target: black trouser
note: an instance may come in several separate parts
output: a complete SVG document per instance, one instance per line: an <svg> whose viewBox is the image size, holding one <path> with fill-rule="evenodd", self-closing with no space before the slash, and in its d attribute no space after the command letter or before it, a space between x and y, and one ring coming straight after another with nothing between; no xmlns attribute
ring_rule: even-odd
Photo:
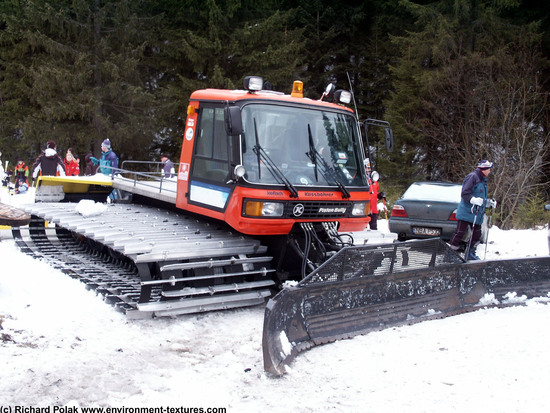
<svg viewBox="0 0 550 413"><path fill-rule="evenodd" d="M15 180L15 188L16 190L19 186L21 182L22 183L26 182L26 178L25 175L16 175Z"/></svg>
<svg viewBox="0 0 550 413"><path fill-rule="evenodd" d="M467 231L470 226L470 229L473 225L473 230L471 238L470 243L471 248L475 248L481 237L481 225L470 223L470 222L459 220L457 224L457 228L450 241L450 245L459 246Z"/></svg>
<svg viewBox="0 0 550 413"><path fill-rule="evenodd" d="M371 219L369 223L369 226L371 230L377 230L377 222L378 214L373 214L375 213L369 215L369 216Z"/></svg>

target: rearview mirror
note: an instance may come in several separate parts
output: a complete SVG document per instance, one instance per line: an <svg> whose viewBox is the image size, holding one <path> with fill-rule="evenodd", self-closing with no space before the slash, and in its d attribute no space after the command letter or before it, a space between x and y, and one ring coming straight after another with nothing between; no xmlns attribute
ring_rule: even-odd
<svg viewBox="0 0 550 413"><path fill-rule="evenodd" d="M330 83L329 83L325 89L320 99L322 101L325 97L329 97L330 96L334 93L335 89L336 88L334 84Z"/></svg>
<svg viewBox="0 0 550 413"><path fill-rule="evenodd" d="M393 133L392 129L389 126L385 128L385 146L387 151L389 152L393 152L394 146L394 142Z"/></svg>
<svg viewBox="0 0 550 413"><path fill-rule="evenodd" d="M550 211L550 204L546 204L545 206L545 210L546 210Z"/></svg>
<svg viewBox="0 0 550 413"><path fill-rule="evenodd" d="M243 131L242 121L240 109L238 106L226 106L224 110L225 124L226 131L227 135L231 136L235 136L240 135Z"/></svg>
<svg viewBox="0 0 550 413"><path fill-rule="evenodd" d="M384 128L385 142L385 147L388 152L392 152L394 148L394 139L393 132L389 123L389 122L373 119L366 119L363 124L365 133L366 141L367 145L369 145L369 137L368 132L369 126L379 126Z"/></svg>

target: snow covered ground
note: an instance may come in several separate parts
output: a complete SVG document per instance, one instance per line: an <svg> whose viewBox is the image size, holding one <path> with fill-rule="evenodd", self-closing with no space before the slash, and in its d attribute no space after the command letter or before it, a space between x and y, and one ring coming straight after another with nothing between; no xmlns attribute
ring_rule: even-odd
<svg viewBox="0 0 550 413"><path fill-rule="evenodd" d="M45 413L54 413L54 406L74 407L64 413L83 413L86 407L127 407L126 413L134 413L136 407L158 407L162 413L191 411L192 407L231 412L533 412L547 411L549 403L547 391L550 384L550 306L532 300L525 306L503 309L484 309L460 316L390 329L318 347L301 354L295 359L288 374L281 378L268 377L263 371L261 342L263 306L165 319L128 321L80 283L47 265L22 254L10 239L0 243L0 361L0 413L39 413L15 407L51 407ZM486 257L492 259L548 255L547 230L505 231L492 227ZM2 193L2 202L11 203L23 202L25 195L6 196ZM387 221L381 219L378 226L387 234ZM484 249L477 251L483 257Z"/></svg>

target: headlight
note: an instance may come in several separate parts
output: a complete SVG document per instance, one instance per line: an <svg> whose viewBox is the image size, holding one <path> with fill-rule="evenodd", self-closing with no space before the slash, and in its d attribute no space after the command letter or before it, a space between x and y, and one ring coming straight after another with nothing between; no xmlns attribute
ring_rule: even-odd
<svg viewBox="0 0 550 413"><path fill-rule="evenodd" d="M258 76L246 76L244 80L244 88L249 91L259 91L263 89L263 78L262 78Z"/></svg>
<svg viewBox="0 0 550 413"><path fill-rule="evenodd" d="M245 205L245 213L247 216L264 217L279 217L283 215L284 207L283 203L275 202L249 201L247 201Z"/></svg>
<svg viewBox="0 0 550 413"><path fill-rule="evenodd" d="M352 98L351 94L349 91L341 90L337 90L334 95L335 100L339 103L348 104L351 102L351 98Z"/></svg>
<svg viewBox="0 0 550 413"><path fill-rule="evenodd" d="M370 210L370 203L368 202L361 202L357 203L354 203L352 211L352 215L355 216L365 216L369 214Z"/></svg>

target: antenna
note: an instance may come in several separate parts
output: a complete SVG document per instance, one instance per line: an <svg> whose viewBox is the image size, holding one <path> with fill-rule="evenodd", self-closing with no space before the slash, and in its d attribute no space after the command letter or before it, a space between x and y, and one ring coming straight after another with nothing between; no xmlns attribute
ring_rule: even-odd
<svg viewBox="0 0 550 413"><path fill-rule="evenodd" d="M356 102L352 84L349 72L346 72L346 73L348 80L355 110L355 113L357 122L359 122L359 116ZM367 126L365 126L365 130L366 150L366 155L369 160L369 162L371 158L369 145L368 141ZM361 140L363 139L361 135L361 129L358 127L359 132L359 136ZM362 149L363 153L363 157L365 157L364 148Z"/></svg>
<svg viewBox="0 0 550 413"><path fill-rule="evenodd" d="M352 95L355 112L357 120L359 120L358 110L357 107L354 93L353 88L350 77L349 72L346 72L347 78L348 78L348 82L350 87L350 91Z"/></svg>

